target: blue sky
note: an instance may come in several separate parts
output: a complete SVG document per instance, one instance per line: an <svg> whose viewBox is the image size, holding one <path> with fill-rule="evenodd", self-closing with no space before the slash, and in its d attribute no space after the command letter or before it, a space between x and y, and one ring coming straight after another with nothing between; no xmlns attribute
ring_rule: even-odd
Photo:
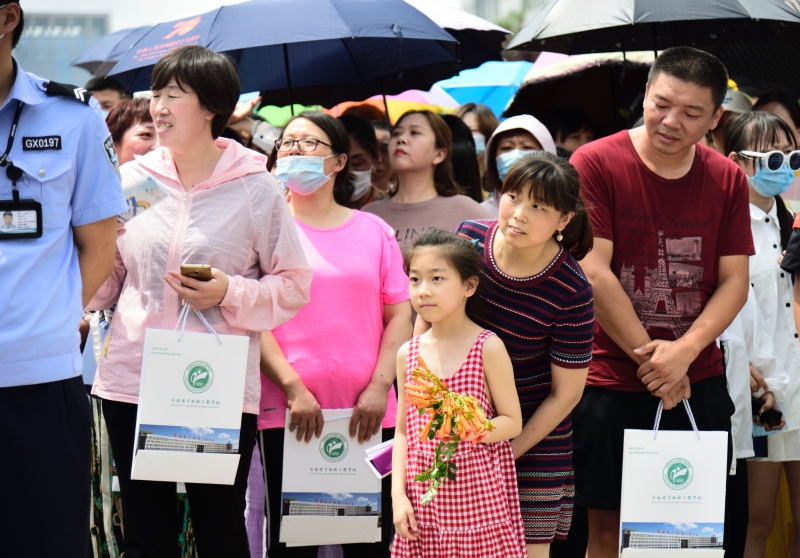
<svg viewBox="0 0 800 558"><path fill-rule="evenodd" d="M239 437L240 429L230 429L199 427L188 427L140 424L140 430L146 430L152 432L157 435L171 437L181 437L181 438L222 443L232 442L234 449L238 450Z"/></svg>
<svg viewBox="0 0 800 558"><path fill-rule="evenodd" d="M677 522L671 523L664 523L624 522L621 529L634 529L641 532L653 533L660 532L679 534L693 534L699 536L708 537L716 535L720 541L722 541L724 531L722 523Z"/></svg>
<svg viewBox="0 0 800 558"><path fill-rule="evenodd" d="M333 492L329 493L297 492L283 492L283 498L292 498L300 502L321 503L339 503L357 506L363 506L370 505L374 509L381 510L381 493L337 493Z"/></svg>

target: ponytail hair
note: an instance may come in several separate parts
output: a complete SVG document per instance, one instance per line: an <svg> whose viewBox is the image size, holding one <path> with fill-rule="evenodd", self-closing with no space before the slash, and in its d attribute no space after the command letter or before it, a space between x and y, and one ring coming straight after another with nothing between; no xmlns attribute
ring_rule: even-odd
<svg viewBox="0 0 800 558"><path fill-rule="evenodd" d="M479 319L486 315L484 288L480 278L482 274L482 260L477 248L472 242L453 233L434 228L424 229L409 248L403 252L405 274L409 274L414 257L423 250L435 250L459 275L463 283L474 277L478 280L475 293L466 300L466 315L473 320Z"/></svg>
<svg viewBox="0 0 800 558"><path fill-rule="evenodd" d="M593 232L586 205L581 194L581 185L577 171L567 160L545 151L536 151L523 157L512 166L502 186L501 194L512 193L517 194L523 191L531 198L557 210L563 215L574 213L573 217L562 232L563 238L560 242L572 255L577 260L583 259L593 246ZM557 236L559 232L555 231L552 237L558 241Z"/></svg>

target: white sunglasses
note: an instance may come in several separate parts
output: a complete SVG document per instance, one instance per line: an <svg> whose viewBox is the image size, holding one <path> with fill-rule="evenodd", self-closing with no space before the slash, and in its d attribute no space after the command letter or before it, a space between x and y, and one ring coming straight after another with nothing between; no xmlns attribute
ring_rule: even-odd
<svg viewBox="0 0 800 558"><path fill-rule="evenodd" d="M792 172L797 172L800 168L800 150L796 150L786 153L776 150L774 150L766 153L762 153L753 151L741 151L737 153L744 157L760 161L768 171L775 172L779 171L786 164Z"/></svg>

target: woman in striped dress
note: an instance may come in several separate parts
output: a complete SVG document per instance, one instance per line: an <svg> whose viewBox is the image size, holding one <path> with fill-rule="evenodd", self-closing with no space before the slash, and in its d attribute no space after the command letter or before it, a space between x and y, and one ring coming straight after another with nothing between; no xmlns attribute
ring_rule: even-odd
<svg viewBox="0 0 800 558"><path fill-rule="evenodd" d="M545 152L536 152L519 160L511 169L502 187L498 220L465 221L457 227L458 234L474 242L482 255L483 267L480 279L489 311L482 317L474 317L479 325L496 333L504 343L511 357L525 425L521 434L511 442L516 465L521 508L529 557L547 557L552 540L566 538L571 522L574 494L571 411L581 398L591 357L594 323L592 288L575 260L584 256L592 247L592 228L581 196L577 172L567 161Z"/></svg>

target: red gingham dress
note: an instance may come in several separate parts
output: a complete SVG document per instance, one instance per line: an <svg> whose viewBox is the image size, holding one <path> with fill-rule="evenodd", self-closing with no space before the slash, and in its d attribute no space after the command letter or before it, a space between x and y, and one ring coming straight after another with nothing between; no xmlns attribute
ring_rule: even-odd
<svg viewBox="0 0 800 558"><path fill-rule="evenodd" d="M515 466L511 446L508 441L489 444L460 443L452 460L457 466L456 481L446 481L432 502L422 507L420 500L430 484L414 481L414 477L432 464L434 451L440 440L420 441L418 433L427 424L427 417L419 415L416 407L407 404L406 411L408 442L407 471L407 491L419 528L419 539L415 541L395 535L391 555L395 558L527 558L524 528L521 516ZM476 340L460 369L445 382L452 392L475 396L490 419L496 415L485 392L482 352L485 339L494 333L485 329ZM407 374L417 367L419 336L411 340L407 361Z"/></svg>

